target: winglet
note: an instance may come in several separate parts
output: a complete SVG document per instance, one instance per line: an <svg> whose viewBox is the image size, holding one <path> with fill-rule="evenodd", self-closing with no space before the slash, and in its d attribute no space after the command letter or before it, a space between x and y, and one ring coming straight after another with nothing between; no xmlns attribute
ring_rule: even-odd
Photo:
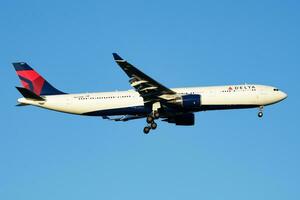
<svg viewBox="0 0 300 200"><path fill-rule="evenodd" d="M117 53L113 53L113 57L115 61L126 61L124 59L120 57Z"/></svg>

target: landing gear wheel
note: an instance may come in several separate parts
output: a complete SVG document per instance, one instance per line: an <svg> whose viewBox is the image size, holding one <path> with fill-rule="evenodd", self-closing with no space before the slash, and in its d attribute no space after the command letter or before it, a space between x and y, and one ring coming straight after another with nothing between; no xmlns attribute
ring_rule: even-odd
<svg viewBox="0 0 300 200"><path fill-rule="evenodd" d="M147 119L146 120L148 124L152 123L154 120L155 119L151 116L147 116Z"/></svg>
<svg viewBox="0 0 300 200"><path fill-rule="evenodd" d="M151 129L153 129L153 130L157 128L157 124L154 122L152 123L151 123L150 127L151 125Z"/></svg>
<svg viewBox="0 0 300 200"><path fill-rule="evenodd" d="M144 134L148 134L149 133L151 128L147 126L146 127L145 126L143 130Z"/></svg>
<svg viewBox="0 0 300 200"><path fill-rule="evenodd" d="M260 118L263 117L263 112L260 111L258 114L259 119Z"/></svg>
<svg viewBox="0 0 300 200"><path fill-rule="evenodd" d="M154 112L154 118L157 119L161 116L160 115L158 112Z"/></svg>

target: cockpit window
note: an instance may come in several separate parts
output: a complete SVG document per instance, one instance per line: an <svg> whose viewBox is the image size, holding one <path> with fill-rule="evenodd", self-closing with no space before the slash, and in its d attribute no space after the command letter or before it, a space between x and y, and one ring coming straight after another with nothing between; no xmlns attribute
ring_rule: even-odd
<svg viewBox="0 0 300 200"><path fill-rule="evenodd" d="M275 88L276 89L272 89L275 91L279 91L279 89Z"/></svg>

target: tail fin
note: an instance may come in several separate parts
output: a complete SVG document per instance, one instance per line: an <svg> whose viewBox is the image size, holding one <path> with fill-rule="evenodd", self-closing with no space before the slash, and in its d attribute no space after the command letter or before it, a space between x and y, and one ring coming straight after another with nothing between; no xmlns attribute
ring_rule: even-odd
<svg viewBox="0 0 300 200"><path fill-rule="evenodd" d="M65 93L59 90L54 87L48 82L39 74L26 63L24 62L16 62L18 63L13 63L13 65L21 81L21 84L27 89L39 96L42 95L52 95L65 94Z"/></svg>

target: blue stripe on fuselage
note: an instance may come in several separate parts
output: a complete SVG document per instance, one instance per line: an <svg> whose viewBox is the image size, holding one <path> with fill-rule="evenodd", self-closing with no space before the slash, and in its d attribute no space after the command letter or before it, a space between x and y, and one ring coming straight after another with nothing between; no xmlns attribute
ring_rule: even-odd
<svg viewBox="0 0 300 200"><path fill-rule="evenodd" d="M152 111L151 107L138 106L134 106L132 107L119 108L111 109L101 110L84 113L81 115L94 116L105 116L124 115L145 115L145 116L151 113ZM210 110L220 110L235 109L239 109L252 108L259 107L259 105L203 105L199 108L193 111L183 110L184 109L178 110L170 108L169 108L162 113L161 112L162 115L166 114L171 113L175 114L178 111L183 113L186 112L194 112Z"/></svg>
<svg viewBox="0 0 300 200"><path fill-rule="evenodd" d="M142 106L135 106L131 107L119 108L111 109L101 110L84 113L81 115L94 116L105 116L122 115L146 115L152 112L151 108L149 108Z"/></svg>

